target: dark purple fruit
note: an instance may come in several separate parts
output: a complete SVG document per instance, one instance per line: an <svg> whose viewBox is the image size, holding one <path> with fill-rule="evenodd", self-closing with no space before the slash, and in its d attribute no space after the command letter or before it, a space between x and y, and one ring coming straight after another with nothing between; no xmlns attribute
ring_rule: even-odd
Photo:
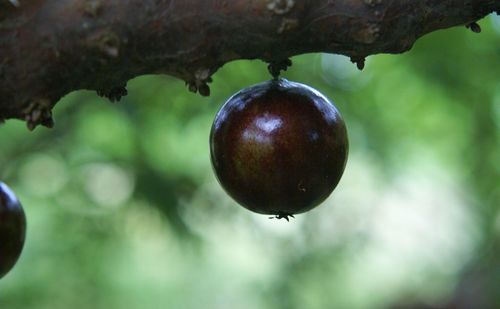
<svg viewBox="0 0 500 309"><path fill-rule="evenodd" d="M348 151L348 141L345 125L339 113L333 104L319 92L302 84L280 79L262 83L242 90L231 97L223 106L216 116L212 128L210 138L211 161L218 180L227 193L240 204L251 211L287 219L291 215L305 212L315 207L327 198L339 182L345 167Z"/></svg>
<svg viewBox="0 0 500 309"><path fill-rule="evenodd" d="M4 184L0 182L0 278L7 274L13 267L16 263L22 251L24 245L26 228L26 218L22 206L17 198L11 190Z"/></svg>

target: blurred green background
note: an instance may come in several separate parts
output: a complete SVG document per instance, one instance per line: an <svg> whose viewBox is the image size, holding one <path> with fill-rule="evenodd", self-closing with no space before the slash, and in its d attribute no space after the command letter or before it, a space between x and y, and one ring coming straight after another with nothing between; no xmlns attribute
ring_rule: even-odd
<svg viewBox="0 0 500 309"><path fill-rule="evenodd" d="M68 94L55 108L56 127L52 131L40 127L31 134L21 121L11 120L0 127L0 179L13 188L24 205L28 220L28 233L24 251L16 267L0 281L0 309L36 308L428 308L458 304L458 308L493 308L500 303L500 145L500 17L491 15L480 22L484 32L478 35L462 27L437 32L420 39L411 51L402 55L380 55L369 57L362 73L344 56L321 54L304 55L293 58L294 65L283 77L315 87L335 102L347 123L350 140L350 158L342 181L328 200L321 206L288 222L252 213L236 205L220 188L212 173L209 157L208 136L215 113L229 96L244 87L269 79L265 64L259 61L239 61L227 64L214 76L209 99L188 92L183 82L166 76L141 76L128 82L129 95L114 105L86 90Z"/></svg>

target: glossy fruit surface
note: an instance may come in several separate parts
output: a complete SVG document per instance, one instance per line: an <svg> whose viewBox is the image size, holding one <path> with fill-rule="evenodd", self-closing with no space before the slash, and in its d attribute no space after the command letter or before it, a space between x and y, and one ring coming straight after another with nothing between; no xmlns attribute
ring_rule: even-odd
<svg viewBox="0 0 500 309"><path fill-rule="evenodd" d="M26 228L26 218L22 207L19 201L12 191L4 184L0 182L0 278L7 274L13 267L16 263L22 251L24 245Z"/></svg>
<svg viewBox="0 0 500 309"><path fill-rule="evenodd" d="M240 204L246 208L257 213L274 215L286 218L291 215L308 211L326 199L337 185L344 171L348 152L348 141L345 125L337 109L319 92L305 85L281 79L262 83L242 90L234 95L225 103L216 116L210 136L210 145L212 165L219 182L228 194Z"/></svg>

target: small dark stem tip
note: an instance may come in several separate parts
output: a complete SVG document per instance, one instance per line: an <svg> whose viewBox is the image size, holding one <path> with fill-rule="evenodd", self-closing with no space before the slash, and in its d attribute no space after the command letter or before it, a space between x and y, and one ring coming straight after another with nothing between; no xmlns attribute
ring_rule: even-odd
<svg viewBox="0 0 500 309"><path fill-rule="evenodd" d="M268 69L269 73L274 77L272 78L276 80L280 77L281 71L285 71L292 65L292 61L291 60L287 58L287 59L276 61L271 61L268 65Z"/></svg>
<svg viewBox="0 0 500 309"><path fill-rule="evenodd" d="M475 33L479 33L481 32L481 28L479 24L475 22L473 22L468 24L467 23L466 28L467 28L474 32Z"/></svg>
<svg viewBox="0 0 500 309"><path fill-rule="evenodd" d="M269 217L269 219L285 219L288 223L289 221L289 217L294 218L295 218L293 214L279 214Z"/></svg>

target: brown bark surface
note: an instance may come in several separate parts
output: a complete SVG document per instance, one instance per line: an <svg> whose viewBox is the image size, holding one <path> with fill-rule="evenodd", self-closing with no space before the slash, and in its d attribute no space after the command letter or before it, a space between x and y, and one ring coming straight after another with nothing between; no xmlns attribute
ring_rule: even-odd
<svg viewBox="0 0 500 309"><path fill-rule="evenodd" d="M129 79L142 74L168 74L185 80L191 90L207 95L209 91L207 84L215 71L227 62L237 59L261 59L268 62L278 62L295 55L312 52L327 52L347 55L361 67L365 56L381 53L401 53L410 49L417 39L428 32L459 25L469 25L493 11L500 11L500 0L237 0L0 0L0 119L17 118L26 120L31 129L39 124L52 126L51 109L63 95L78 89L92 89L114 101L126 94L125 85ZM477 31L476 23L469 27Z"/></svg>

